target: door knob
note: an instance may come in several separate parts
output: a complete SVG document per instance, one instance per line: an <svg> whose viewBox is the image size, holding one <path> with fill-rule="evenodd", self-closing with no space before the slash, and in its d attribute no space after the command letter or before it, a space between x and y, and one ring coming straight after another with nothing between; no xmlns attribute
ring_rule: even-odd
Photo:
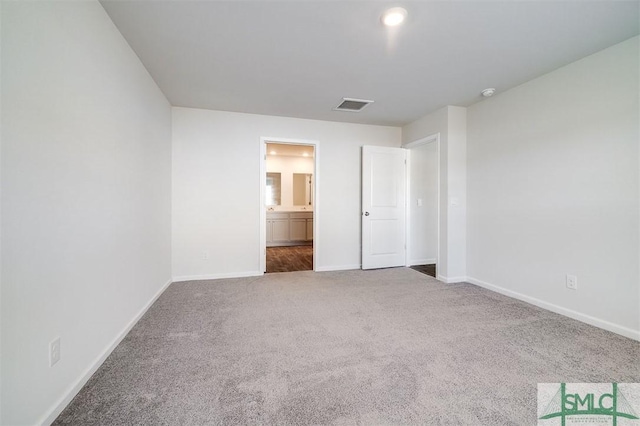
<svg viewBox="0 0 640 426"><path fill-rule="evenodd" d="M364 212L365 217L366 216L369 216L370 215L369 212Z"/></svg>

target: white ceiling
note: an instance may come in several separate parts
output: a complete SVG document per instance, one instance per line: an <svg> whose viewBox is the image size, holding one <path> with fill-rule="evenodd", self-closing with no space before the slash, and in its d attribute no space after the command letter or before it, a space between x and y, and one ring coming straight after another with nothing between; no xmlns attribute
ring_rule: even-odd
<svg viewBox="0 0 640 426"><path fill-rule="evenodd" d="M102 0L103 6L173 105L209 109L371 124L402 125L445 105L467 106L481 100L480 91L488 86L503 91L638 34L640 2L604 1L440 1L436 2L338 1L162 1L154 0L124 1ZM387 7L404 6L409 14L407 22L394 32L380 25L380 16ZM332 111L344 97L371 99L375 102L360 113Z"/></svg>
<svg viewBox="0 0 640 426"><path fill-rule="evenodd" d="M300 157L314 157L314 146L312 145L281 144L277 143L267 143L267 155L289 156ZM275 155L270 153L275 152Z"/></svg>

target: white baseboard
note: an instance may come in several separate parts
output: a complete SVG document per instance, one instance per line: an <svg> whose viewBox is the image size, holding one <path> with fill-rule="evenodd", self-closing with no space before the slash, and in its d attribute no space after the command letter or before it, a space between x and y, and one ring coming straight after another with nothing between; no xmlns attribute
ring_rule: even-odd
<svg viewBox="0 0 640 426"><path fill-rule="evenodd" d="M436 264L437 260L434 258L426 258L424 259L418 259L410 260L407 262L407 266L422 265Z"/></svg>
<svg viewBox="0 0 640 426"><path fill-rule="evenodd" d="M467 277L461 276L463 277L447 277L443 275L437 275L437 279L445 283L456 283L463 282L467 280Z"/></svg>
<svg viewBox="0 0 640 426"><path fill-rule="evenodd" d="M353 264L349 265L345 265L325 266L320 266L315 268L315 271L318 272L339 271L344 270L354 270L361 269L361 264Z"/></svg>
<svg viewBox="0 0 640 426"><path fill-rule="evenodd" d="M160 296L172 282L172 280L168 280L151 299L125 327L105 349L80 376L71 387L69 387L62 397L53 405L37 424L42 425L51 425L59 415L78 393L116 347L152 305Z"/></svg>
<svg viewBox="0 0 640 426"><path fill-rule="evenodd" d="M539 307L591 325L635 340L640 341L640 331L623 326L585 314L569 309L535 298L482 281L471 277L467 277L467 282L531 304Z"/></svg>
<svg viewBox="0 0 640 426"><path fill-rule="evenodd" d="M260 276L264 274L264 272L256 271L249 271L247 272L235 272L227 273L209 274L201 275L179 276L173 278L173 282L195 281L200 280L211 280L215 279L236 278L242 278L247 277Z"/></svg>

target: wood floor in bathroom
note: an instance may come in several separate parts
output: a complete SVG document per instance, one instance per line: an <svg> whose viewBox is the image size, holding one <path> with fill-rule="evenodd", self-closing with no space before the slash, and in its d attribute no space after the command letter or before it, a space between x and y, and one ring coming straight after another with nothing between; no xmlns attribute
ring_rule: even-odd
<svg viewBox="0 0 640 426"><path fill-rule="evenodd" d="M304 246L276 247L267 247L266 268L266 273L279 272L287 272L313 270L313 247L309 245Z"/></svg>

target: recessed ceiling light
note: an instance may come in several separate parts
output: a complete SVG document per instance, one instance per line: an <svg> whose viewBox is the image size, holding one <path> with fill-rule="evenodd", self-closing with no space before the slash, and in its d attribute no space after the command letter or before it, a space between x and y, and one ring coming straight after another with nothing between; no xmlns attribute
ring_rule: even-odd
<svg viewBox="0 0 640 426"><path fill-rule="evenodd" d="M304 152L303 155L304 157L308 157L310 155L306 152Z"/></svg>
<svg viewBox="0 0 640 426"><path fill-rule="evenodd" d="M494 95L496 89L494 88L488 88L486 89L485 89L481 92L482 96L486 97L490 97Z"/></svg>
<svg viewBox="0 0 640 426"><path fill-rule="evenodd" d="M268 153L271 155L275 155L278 153L274 150L273 150Z"/></svg>
<svg viewBox="0 0 640 426"><path fill-rule="evenodd" d="M407 15L407 10L401 7L395 7L390 9L389 9L382 15L381 20L384 25L392 27L400 25L405 19Z"/></svg>

